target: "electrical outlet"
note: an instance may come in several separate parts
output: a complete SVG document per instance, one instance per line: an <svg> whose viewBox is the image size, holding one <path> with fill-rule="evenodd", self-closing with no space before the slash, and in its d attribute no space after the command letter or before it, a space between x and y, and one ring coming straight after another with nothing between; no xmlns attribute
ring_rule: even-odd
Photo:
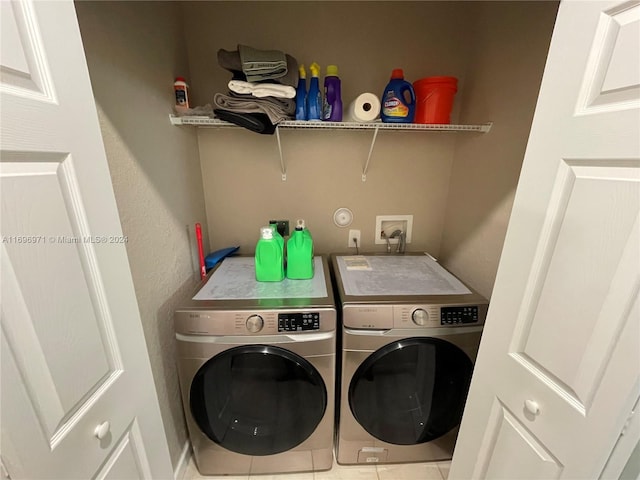
<svg viewBox="0 0 640 480"><path fill-rule="evenodd" d="M359 249L361 246L361 231L359 230L349 230L348 243L348 247L354 248L358 247Z"/></svg>
<svg viewBox="0 0 640 480"><path fill-rule="evenodd" d="M290 232L289 229L289 220L269 220L268 223L269 225L273 224L277 224L277 229L281 236L288 236Z"/></svg>
<svg viewBox="0 0 640 480"><path fill-rule="evenodd" d="M398 238L390 238L393 233L397 230L405 233L406 244L411 243L413 215L381 215L376 216L375 239L375 244L387 244L387 238L390 244L397 244L399 240Z"/></svg>

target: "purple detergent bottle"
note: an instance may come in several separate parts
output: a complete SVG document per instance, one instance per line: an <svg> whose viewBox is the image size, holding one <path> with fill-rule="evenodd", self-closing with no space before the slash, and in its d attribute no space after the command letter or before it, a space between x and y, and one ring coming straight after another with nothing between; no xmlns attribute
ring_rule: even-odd
<svg viewBox="0 0 640 480"><path fill-rule="evenodd" d="M326 75L324 81L324 87L323 120L328 121L338 122L342 121L343 109L341 97L341 82L338 76L338 67L335 65L328 65Z"/></svg>

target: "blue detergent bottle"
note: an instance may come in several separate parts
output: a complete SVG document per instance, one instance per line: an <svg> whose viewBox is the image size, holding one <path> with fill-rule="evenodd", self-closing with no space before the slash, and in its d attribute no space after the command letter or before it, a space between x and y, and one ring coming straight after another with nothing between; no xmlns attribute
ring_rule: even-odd
<svg viewBox="0 0 640 480"><path fill-rule="evenodd" d="M412 84L404 80L403 69L393 69L391 79L385 89L382 97L381 120L387 123L411 123L414 121L416 101Z"/></svg>
<svg viewBox="0 0 640 480"><path fill-rule="evenodd" d="M299 79L296 91L296 111L295 120L306 120L307 116L306 112L307 112L306 104L307 100L306 79L306 71L304 65L299 65Z"/></svg>
<svg viewBox="0 0 640 480"><path fill-rule="evenodd" d="M320 66L315 62L310 65L311 77L309 89L307 96L307 120L314 121L321 121L322 117L322 96L319 83Z"/></svg>

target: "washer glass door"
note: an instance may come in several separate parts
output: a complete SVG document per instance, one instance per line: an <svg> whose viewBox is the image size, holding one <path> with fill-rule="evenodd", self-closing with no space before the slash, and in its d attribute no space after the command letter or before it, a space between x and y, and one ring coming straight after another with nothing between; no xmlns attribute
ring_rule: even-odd
<svg viewBox="0 0 640 480"><path fill-rule="evenodd" d="M300 444L312 434L322 419L327 405L327 394L325 385L318 371L304 358L290 351L275 346L251 345L232 348L217 355L206 362L195 375L190 390L190 405L192 416L203 433L216 443L232 451L248 455L269 455L286 451Z"/></svg>
<svg viewBox="0 0 640 480"><path fill-rule="evenodd" d="M470 383L473 366L468 356L456 346L439 338L421 337L400 340L387 345L374 352L358 367L351 380L349 391L349 405L356 420L369 433L380 440L391 444L408 445L424 443L440 437L459 425Z"/></svg>

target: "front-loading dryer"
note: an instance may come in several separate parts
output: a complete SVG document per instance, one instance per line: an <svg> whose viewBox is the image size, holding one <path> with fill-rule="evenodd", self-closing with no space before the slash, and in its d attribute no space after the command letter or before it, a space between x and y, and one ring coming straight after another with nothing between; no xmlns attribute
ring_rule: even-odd
<svg viewBox="0 0 640 480"><path fill-rule="evenodd" d="M233 474L238 475L326 470L331 468L333 460L334 407L336 354L336 311L326 257L315 257L315 278L308 280L288 280L266 283L256 281L252 257L230 257L225 259L200 287L195 295L186 300L174 314L180 383L189 433L198 470L205 475Z"/></svg>
<svg viewBox="0 0 640 480"><path fill-rule="evenodd" d="M423 254L331 256L342 315L341 358L341 372L338 385L340 399L336 440L336 459L340 464L418 462L446 460L451 458L466 399L488 305L487 300L471 290L429 256Z"/></svg>

